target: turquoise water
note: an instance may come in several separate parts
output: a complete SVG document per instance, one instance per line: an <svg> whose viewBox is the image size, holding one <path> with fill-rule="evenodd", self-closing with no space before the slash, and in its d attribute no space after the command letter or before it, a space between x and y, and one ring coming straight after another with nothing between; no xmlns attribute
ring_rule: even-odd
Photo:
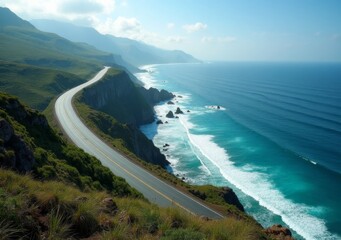
<svg viewBox="0 0 341 240"><path fill-rule="evenodd" d="M248 212L266 227L276 223L281 223L290 227L294 231L295 237L305 239L341 239L341 74L341 64L299 63L208 63L204 64L182 64L146 66L147 72L136 75L149 87L163 88L176 93L175 105L161 104L155 107L156 115L167 124L158 125L154 123L140 128L164 152L171 163L170 170L194 184L212 184L218 186L229 186L233 188ZM174 111L178 106L186 113L177 119L164 118L169 109ZM165 142L171 146L163 150Z"/></svg>

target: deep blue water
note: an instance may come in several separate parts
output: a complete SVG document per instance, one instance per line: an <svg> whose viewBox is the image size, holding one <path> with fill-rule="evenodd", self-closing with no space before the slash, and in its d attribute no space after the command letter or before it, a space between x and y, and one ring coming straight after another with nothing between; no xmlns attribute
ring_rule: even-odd
<svg viewBox="0 0 341 240"><path fill-rule="evenodd" d="M160 149L167 142L170 146L165 153L172 164L171 167L175 174L186 177L187 181L197 184L211 184L219 186L230 185L236 192L249 213L265 226L269 226L275 223L282 223L293 229L296 237L310 239L341 239L341 79L341 64L323 63L207 63L203 64L182 64L147 66L148 72L136 75L147 85L169 90L177 94L174 105L162 104L154 108L160 119L170 123L157 126L153 124L141 127ZM175 110L178 106L186 113L177 119L166 119L165 115L170 110Z"/></svg>

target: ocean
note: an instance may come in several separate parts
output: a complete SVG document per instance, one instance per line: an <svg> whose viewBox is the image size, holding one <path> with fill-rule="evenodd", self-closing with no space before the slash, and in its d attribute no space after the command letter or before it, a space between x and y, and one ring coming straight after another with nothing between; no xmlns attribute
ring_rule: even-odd
<svg viewBox="0 0 341 240"><path fill-rule="evenodd" d="M144 83L146 88L153 87L170 91L176 94L176 98L171 101L175 104L161 103L155 107L156 116L165 123L158 126L155 122L140 128L167 157L171 163L169 170L191 184L211 184L217 186L229 186L236 192L246 211L265 227L278 223L289 227L297 239L341 239L341 64L335 63L258 63L212 62L197 64L171 64L143 66L146 72L135 74ZM184 113L173 119L165 118L169 110L175 111L178 106Z"/></svg>

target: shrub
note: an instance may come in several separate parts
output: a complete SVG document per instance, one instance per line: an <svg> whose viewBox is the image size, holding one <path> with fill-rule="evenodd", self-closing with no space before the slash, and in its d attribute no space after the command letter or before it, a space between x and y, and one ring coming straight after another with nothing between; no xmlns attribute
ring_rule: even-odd
<svg viewBox="0 0 341 240"><path fill-rule="evenodd" d="M0 239L17 239L22 233L22 229L17 227L16 225L12 223L5 220L1 220L3 221L0 221Z"/></svg>
<svg viewBox="0 0 341 240"><path fill-rule="evenodd" d="M66 216L60 211L60 207L59 206L55 209L50 212L49 217L49 223L47 235L47 239L50 240L61 240L66 238L70 236L71 228L70 230L71 225L68 222L67 216Z"/></svg>
<svg viewBox="0 0 341 240"><path fill-rule="evenodd" d="M96 217L98 215L99 211L99 206L96 198L91 198L93 199L88 199L87 201L81 202L78 203L77 208L72 219L72 223L73 227L77 233L80 237L88 237L94 233L98 228L98 221Z"/></svg>

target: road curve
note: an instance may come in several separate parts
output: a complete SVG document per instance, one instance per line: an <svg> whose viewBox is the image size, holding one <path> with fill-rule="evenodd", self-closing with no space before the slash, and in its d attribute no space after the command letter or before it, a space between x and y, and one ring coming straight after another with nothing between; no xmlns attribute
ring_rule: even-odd
<svg viewBox="0 0 341 240"><path fill-rule="evenodd" d="M223 216L187 195L179 191L173 187L149 173L149 172L132 162L127 158L110 147L89 130L78 117L72 105L72 98L77 92L99 80L105 75L110 67L106 67L98 72L97 75L87 82L80 85L66 92L58 98L55 104L55 110L56 116L62 128L72 141L86 152L96 157L116 175L122 177L133 187L142 193L148 199L152 202L162 207L177 206L187 211L200 216L206 216L215 219L223 218Z"/></svg>

